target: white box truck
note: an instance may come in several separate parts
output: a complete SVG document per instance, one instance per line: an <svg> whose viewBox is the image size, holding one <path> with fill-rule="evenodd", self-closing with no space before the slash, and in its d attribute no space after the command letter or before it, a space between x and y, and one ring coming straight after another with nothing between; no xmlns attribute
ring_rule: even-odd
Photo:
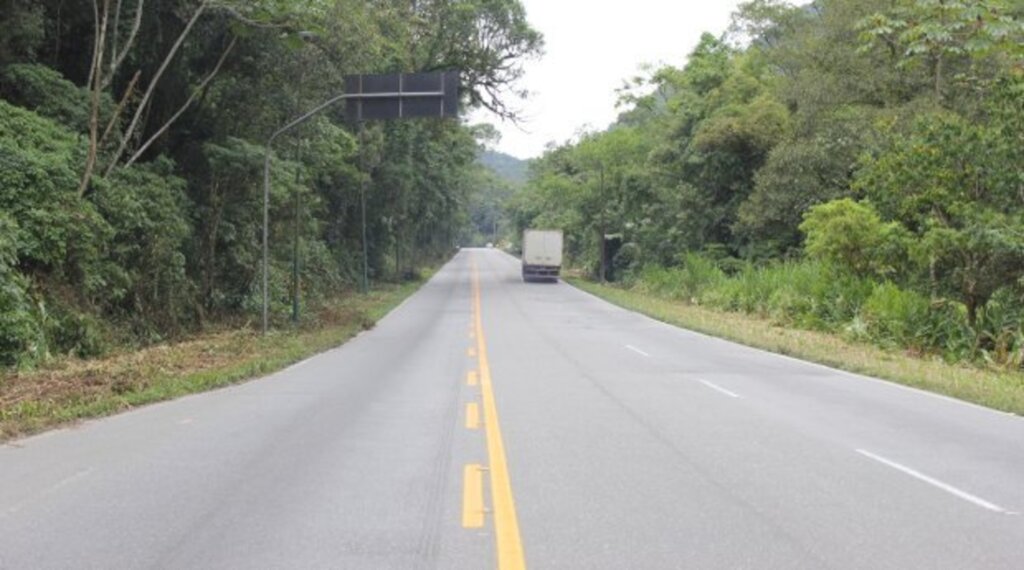
<svg viewBox="0 0 1024 570"><path fill-rule="evenodd" d="M535 279L556 280L559 275L562 262L563 234L562 230L549 230L529 229L524 231L522 243L522 274L524 281L530 281Z"/></svg>

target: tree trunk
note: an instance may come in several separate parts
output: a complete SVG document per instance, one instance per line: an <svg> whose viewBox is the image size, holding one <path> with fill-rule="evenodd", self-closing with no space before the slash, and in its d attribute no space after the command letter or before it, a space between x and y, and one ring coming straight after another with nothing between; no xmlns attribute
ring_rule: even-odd
<svg viewBox="0 0 1024 570"><path fill-rule="evenodd" d="M121 1L119 0L117 9L118 15L115 21L114 33L112 37L112 45L110 67L108 76L103 84L104 88L108 87L134 44L141 26L142 17L144 9L144 0L139 0L137 5L131 30L122 49L118 52L118 43L119 25L121 5Z"/></svg>
<svg viewBox="0 0 1024 570"><path fill-rule="evenodd" d="M203 79L198 88L193 91L183 105L144 143L140 147L126 162L124 166L130 166L135 163L149 147L170 128L191 105L199 93L204 93L208 85L219 72L226 59L236 44L237 38L233 38L220 57L213 70Z"/></svg>
<svg viewBox="0 0 1024 570"><path fill-rule="evenodd" d="M103 0L102 11L93 0L96 36L94 40L94 50L89 77L91 96L91 104L89 124L89 145L84 172L78 191L79 197L83 196L88 188L97 161L99 137L99 113L100 95L102 88L102 77L103 57L109 14L110 0Z"/></svg>
<svg viewBox="0 0 1024 570"><path fill-rule="evenodd" d="M141 76L141 71L137 71L134 75L126 89L122 98L110 119L106 128L98 143L101 146L106 140L116 123L132 94L138 81Z"/></svg>
<svg viewBox="0 0 1024 570"><path fill-rule="evenodd" d="M219 183L215 182L211 190L211 218L208 222L208 230L206 234L206 243L204 248L202 286L202 304L212 310L212 291L215 279L216 261L216 248L218 232L223 210L223 198L219 190Z"/></svg>
<svg viewBox="0 0 1024 570"><path fill-rule="evenodd" d="M209 0L204 0L195 11L183 30L166 56L149 84L127 129L123 134L119 146L106 170L106 174L110 174L120 161L135 131L139 126L143 114L163 74L183 44L196 22L209 4Z"/></svg>

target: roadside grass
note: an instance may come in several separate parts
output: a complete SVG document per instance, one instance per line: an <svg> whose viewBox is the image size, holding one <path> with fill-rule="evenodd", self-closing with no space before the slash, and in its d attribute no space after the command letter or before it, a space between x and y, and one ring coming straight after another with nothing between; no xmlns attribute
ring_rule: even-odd
<svg viewBox="0 0 1024 570"><path fill-rule="evenodd" d="M327 305L300 328L275 330L265 337L251 327L204 333L184 341L113 354L105 358L86 360L61 358L35 370L0 372L0 441L6 441L79 420L109 415L147 404L218 388L277 371L303 359L342 344L363 330L367 330L426 282L425 278L400 285L380 285L364 296L352 293Z"/></svg>
<svg viewBox="0 0 1024 570"><path fill-rule="evenodd" d="M999 368L947 363L936 357L922 357L901 351L883 349L873 345L848 340L836 334L782 327L766 319L743 313L710 309L611 285L602 285L577 277L566 277L572 285L622 307L633 310L670 324L743 344L861 374L881 378L1019 415L1024 415L1024 374Z"/></svg>

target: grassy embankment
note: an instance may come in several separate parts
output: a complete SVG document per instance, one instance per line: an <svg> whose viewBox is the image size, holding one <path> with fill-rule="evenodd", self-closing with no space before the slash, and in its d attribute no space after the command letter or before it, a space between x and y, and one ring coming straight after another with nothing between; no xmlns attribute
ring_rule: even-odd
<svg viewBox="0 0 1024 570"><path fill-rule="evenodd" d="M768 319L749 314L707 308L653 295L648 291L637 291L610 285L602 285L579 278L568 278L573 285L625 308L639 312L668 323L747 345L854 372L885 379L1024 416L1024 374L999 368L947 363L936 357L918 357L904 351L885 349L867 343L848 340L837 334L779 326Z"/></svg>
<svg viewBox="0 0 1024 570"><path fill-rule="evenodd" d="M278 330L265 337L250 328L224 330L202 334L182 342L117 353L95 360L61 358L35 370L0 373L0 442L78 420L108 415L146 404L217 388L276 371L305 358L343 343L374 324L422 285L424 279L402 285L381 285L365 296L353 294L328 305L302 328Z"/></svg>

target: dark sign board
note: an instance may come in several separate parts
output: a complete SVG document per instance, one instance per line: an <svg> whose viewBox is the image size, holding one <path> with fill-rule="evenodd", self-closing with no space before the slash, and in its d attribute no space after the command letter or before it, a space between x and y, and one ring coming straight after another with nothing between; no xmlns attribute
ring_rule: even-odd
<svg viewBox="0 0 1024 570"><path fill-rule="evenodd" d="M360 75L345 76L345 85L347 97L346 112L350 118L356 121L421 117L455 117L458 113L458 98L459 72L432 72L426 73Z"/></svg>

